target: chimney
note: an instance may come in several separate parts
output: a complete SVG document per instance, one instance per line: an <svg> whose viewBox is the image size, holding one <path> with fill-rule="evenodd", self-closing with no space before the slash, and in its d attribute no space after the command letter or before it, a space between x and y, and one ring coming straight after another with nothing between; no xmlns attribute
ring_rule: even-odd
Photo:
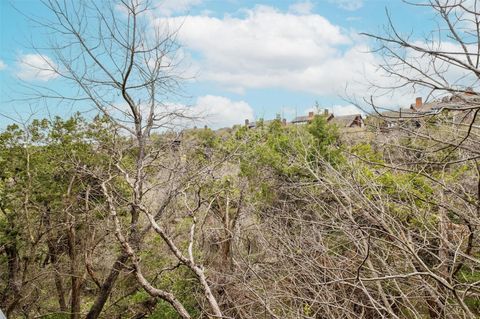
<svg viewBox="0 0 480 319"><path fill-rule="evenodd" d="M314 117L314 112L312 111L308 113L308 118L311 119Z"/></svg>
<svg viewBox="0 0 480 319"><path fill-rule="evenodd" d="M422 97L417 97L415 103L415 109L417 109L417 110L422 107L423 103L422 101Z"/></svg>
<svg viewBox="0 0 480 319"><path fill-rule="evenodd" d="M283 117L282 123L285 127L287 124L287 120L284 118Z"/></svg>
<svg viewBox="0 0 480 319"><path fill-rule="evenodd" d="M248 127L249 125L249 119L245 119L245 126Z"/></svg>

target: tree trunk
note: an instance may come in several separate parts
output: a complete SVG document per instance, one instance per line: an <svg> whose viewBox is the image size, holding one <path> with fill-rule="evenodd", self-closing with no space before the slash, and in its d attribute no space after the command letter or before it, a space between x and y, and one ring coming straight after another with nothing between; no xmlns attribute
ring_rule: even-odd
<svg viewBox="0 0 480 319"><path fill-rule="evenodd" d="M50 260L51 263L54 269L54 278L57 294L60 311L65 312L67 311L67 306L65 298L65 292L62 279L60 275L60 270L57 264L58 248L56 247L55 238L51 232L50 209L46 206L46 210L43 216L43 220L47 229L49 233L48 235L47 244Z"/></svg>
<svg viewBox="0 0 480 319"><path fill-rule="evenodd" d="M63 281L59 273L59 269L57 263L56 252L51 250L50 243L49 246L49 253L52 254L51 258L50 260L54 268L54 279L57 292L58 301L60 309L61 312L65 312L67 311L67 307L65 299L65 291L63 285Z"/></svg>
<svg viewBox="0 0 480 319"><path fill-rule="evenodd" d="M80 319L81 293L80 288L82 283L82 279L79 275L77 269L77 258L76 243L77 245L75 226L75 218L72 218L68 232L69 254L70 259L71 281L71 319Z"/></svg>
<svg viewBox="0 0 480 319"><path fill-rule="evenodd" d="M6 291L5 298L7 298L9 290L12 293L13 299L6 309L6 315L8 319L11 314L16 307L21 297L20 292L20 284L18 280L19 264L19 259L18 252L17 248L15 244L9 244L5 249L7 255L8 271L8 286Z"/></svg>
<svg viewBox="0 0 480 319"><path fill-rule="evenodd" d="M117 279L120 272L124 267L124 263L128 260L128 255L125 253L121 253L123 254L119 255L114 263L110 272L108 276L103 283L100 289L100 291L95 301L87 315L85 319L94 319L98 318L106 302Z"/></svg>

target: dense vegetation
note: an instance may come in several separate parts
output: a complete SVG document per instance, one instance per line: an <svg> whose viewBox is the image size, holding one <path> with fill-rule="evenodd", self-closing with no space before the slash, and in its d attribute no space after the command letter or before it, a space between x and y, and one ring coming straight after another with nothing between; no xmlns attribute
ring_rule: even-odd
<svg viewBox="0 0 480 319"><path fill-rule="evenodd" d="M383 133L377 136L371 130L347 135L318 115L308 126L284 125L278 121L252 129L242 127L217 131L202 129L184 131L180 137L172 133L160 132L153 134L146 148L149 159L146 166L141 205L146 205L167 236L153 230L147 214L132 214L135 188L129 179L136 173L135 159L138 148L132 140L119 134L109 119L98 117L90 121L75 116L67 120L60 119L35 121L25 128L13 125L0 135L1 200L0 230L1 304L10 318L25 317L61 318L90 313L117 263L117 272L101 314L105 318L176 318L176 308L144 287L134 274L141 269L142 276L153 286L173 294L192 318L212 317L201 277L188 265L191 256L204 271L211 291L224 317L243 318L444 318L474 318L480 315L478 288L480 270L477 228L479 221L479 170L476 161L463 160L471 157L468 146L428 153L431 141L397 133ZM441 135L446 126L438 124L416 129L417 136L424 130ZM135 253L126 255L120 232L126 235ZM182 252L180 257L172 249L169 240ZM446 155L450 160L436 166Z"/></svg>
<svg viewBox="0 0 480 319"><path fill-rule="evenodd" d="M63 105L93 107L98 116L44 119L10 126L0 133L0 307L9 318L279 318L364 319L389 318L448 319L480 317L480 163L479 99L480 55L479 1L435 0L415 4L435 12L438 26L423 42L397 31L390 18L383 35L364 34L377 42L384 63L380 67L386 81L376 87L393 95L422 89L436 105L424 112L414 104L409 118L369 117L366 130L351 131L328 124L327 118L317 115L307 125L284 125L281 121L257 122L255 128L240 127L218 130L185 128L198 117L187 107L173 102L183 77L178 71L177 30L152 22L150 1L70 1L43 0L52 21L37 21L51 42L37 47L38 52L48 47L50 71L72 88L73 93L44 86L33 87L21 100L54 101ZM380 115L375 96L352 97L352 101Z"/></svg>

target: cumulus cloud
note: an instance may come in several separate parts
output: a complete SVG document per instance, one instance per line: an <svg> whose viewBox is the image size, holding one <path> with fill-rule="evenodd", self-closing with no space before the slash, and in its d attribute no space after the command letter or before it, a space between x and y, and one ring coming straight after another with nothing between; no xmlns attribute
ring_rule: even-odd
<svg viewBox="0 0 480 319"><path fill-rule="evenodd" d="M353 105L349 104L350 105L337 105L333 106L331 111L335 116L350 115L355 114L359 114L364 113L360 109Z"/></svg>
<svg viewBox="0 0 480 319"><path fill-rule="evenodd" d="M226 16L222 18L203 16L176 17L166 20L161 18L156 21L162 23L182 24L179 39L186 47L201 57L198 63L202 66L198 79L214 81L237 91L247 88L284 88L322 94L326 93L333 94L344 89L345 81L355 79L362 70L366 57L360 52L362 48L354 43L351 37L338 26L334 25L321 15L283 12L269 6L257 6L253 9L245 10L245 15L241 17Z"/></svg>
<svg viewBox="0 0 480 319"><path fill-rule="evenodd" d="M235 101L223 96L211 95L205 95L197 98L195 102L190 105L177 102L166 102L155 106L155 112L159 120L154 123L160 130L171 129L178 129L207 126L214 129L222 128L244 123L245 119L254 120L254 110L246 101ZM108 112L125 126L134 129L133 125L133 120L129 106L125 102L119 101L108 108ZM146 119L150 111L151 104L139 104L140 111Z"/></svg>
<svg viewBox="0 0 480 319"><path fill-rule="evenodd" d="M56 78L59 75L53 70L57 67L52 60L47 56L39 54L25 54L20 56L17 61L17 69L16 74L20 79L25 80L29 80L48 81Z"/></svg>
<svg viewBox="0 0 480 319"><path fill-rule="evenodd" d="M336 4L339 8L350 11L354 11L360 9L363 5L363 0L329 0L330 3Z"/></svg>
<svg viewBox="0 0 480 319"><path fill-rule="evenodd" d="M366 39L358 37L357 33L342 28L334 24L324 17L310 12L310 1L295 3L286 11L263 5L241 11L242 15L226 15L219 17L194 15L167 18L163 17L156 18L155 23L171 25L181 25L179 39L187 51L192 53L193 63L198 69L197 80L217 83L229 91L241 94L253 89L273 88L299 92L306 92L319 96L351 96L364 97L371 94L376 95L375 101L383 106L393 107L409 105L417 92L412 94L412 87L397 90L390 94L376 90L369 91L370 83L381 84L388 88L398 85L398 81L377 68L383 59L372 53ZM335 2L347 9L360 8L362 1Z"/></svg>
<svg viewBox="0 0 480 319"><path fill-rule="evenodd" d="M3 60L0 60L0 71L6 68L6 65Z"/></svg>
<svg viewBox="0 0 480 319"><path fill-rule="evenodd" d="M242 124L245 119L253 119L254 115L252 107L247 103L243 101L233 101L225 97L210 95L198 97L195 105L189 109L189 113L200 118L194 122L197 125L206 125L212 128L230 127L236 124Z"/></svg>

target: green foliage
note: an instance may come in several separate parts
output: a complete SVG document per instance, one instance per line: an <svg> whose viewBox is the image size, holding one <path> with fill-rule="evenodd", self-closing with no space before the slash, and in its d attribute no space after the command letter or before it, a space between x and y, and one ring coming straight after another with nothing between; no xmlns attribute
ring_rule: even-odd
<svg viewBox="0 0 480 319"><path fill-rule="evenodd" d="M338 134L335 127L327 123L325 118L321 116L316 116L312 122L306 126L284 126L280 120L274 120L264 129L242 130L238 132L236 138L241 139L240 142L247 141L244 158L242 160L240 165L242 172L245 176L255 176L261 170L272 171L276 174L285 178L292 179L307 178L311 175L307 166L322 166L325 162L335 166L343 161L341 153L341 149L338 144Z"/></svg>
<svg viewBox="0 0 480 319"><path fill-rule="evenodd" d="M198 289L196 280L192 274L185 268L180 268L167 274L159 281L155 282L156 286L160 288L173 293L184 306L193 318L199 317L200 313L199 306L195 297ZM170 304L162 300L157 300L156 306L149 311L148 318L157 319L177 319L181 318ZM153 298L148 293L141 289L137 291L121 304L124 307L132 307L147 303Z"/></svg>
<svg viewBox="0 0 480 319"><path fill-rule="evenodd" d="M382 166L380 165L375 165L376 163L380 164L384 164L383 158L381 153L374 151L371 145L372 144L362 143L358 143L352 147L350 151L361 159L368 161L370 165L371 164L373 168L377 168Z"/></svg>
<svg viewBox="0 0 480 319"><path fill-rule="evenodd" d="M39 318L46 319L66 319L70 318L70 315L68 314L47 314L49 315L42 316Z"/></svg>
<svg viewBox="0 0 480 319"><path fill-rule="evenodd" d="M272 231L287 234L282 241L298 240L291 250L281 258L306 258L314 265L319 260L351 259L358 265L363 257L354 234L373 236L371 250L385 249L385 261L394 265L398 255L387 247L396 236L389 236L377 218L421 239L434 255L438 249L438 240L432 236L439 228L439 208L434 198L444 190L429 177L440 178L451 187L464 187L461 183L471 177L475 166L471 164L453 164L441 169L432 164L426 168L396 169L392 167L391 159L384 155L389 149L377 150L375 145L363 141L352 146L341 145L338 128L329 124L324 116L316 116L308 125L285 125L279 120L268 122L258 121L255 129L239 127L232 131L216 132L208 129L190 130L182 144L181 154L179 178L188 181L182 189L186 197L179 201L172 200L167 215L175 221L166 226L181 250L186 251L192 216L184 216L185 200L193 207L197 200L195 190L200 189L201 197L209 208L198 212L203 229L213 229L220 234L216 241L222 242L220 223L233 220L241 214L250 223L261 223L279 217L278 225L265 223L270 227L282 226ZM23 261L30 251L36 264L48 265L46 245L33 248L32 229L45 222L46 215L54 226L47 234L60 242L65 236L64 229L76 209L81 210L82 200L87 188L94 188L90 199L99 206L85 214L75 226L75 230L84 235L96 223L106 218L104 200L95 176L88 172L111 173L112 157L116 155L116 147L122 147L120 165L129 171L135 171L138 148L131 140L117 136L109 121L101 117L88 121L77 115L69 119L35 120L26 128L10 125L0 136L0 246L16 248ZM158 270L171 267L177 261L165 251L163 239L157 236L145 236L138 254L145 275L155 286L175 294L194 318L202 316L203 293L195 277L184 265L159 274ZM127 276L127 280L116 286L118 295L128 294L109 310L108 315L117 315L116 308L141 313L149 312L148 318L179 318L172 306L162 300L154 305L151 297ZM130 206L121 204L133 195L131 187L119 173L110 180L120 207L118 211L122 223L127 221ZM257 247L253 234L242 233L234 249L236 254L242 254L243 241L248 242L248 254L242 257L263 263L262 248ZM202 239L195 244L194 259L213 267L218 255L217 247L201 251L211 239L201 233ZM405 152L392 152L415 158L427 143L407 138L400 140ZM478 269L463 267L456 276L456 282L471 284L479 281ZM122 248L114 240L101 242L98 249L108 249L108 254L118 254ZM169 136L157 134L146 149L154 154ZM301 303L296 313L313 316L319 307L313 303ZM159 176L157 162L144 170L149 182ZM398 293L398 287L391 282L382 282L382 289L391 296ZM463 220L452 210L446 210L449 222L461 224ZM479 309L478 299L466 298L465 302L472 309ZM318 244L316 234L321 235L321 254L309 248ZM43 303L45 309L57 307L52 297ZM194 177L197 168L212 170L198 178ZM94 297L84 292L84 305L91 305ZM420 159L439 161L437 154L430 154ZM0 259L1 269L6 269L7 260L3 254ZM267 232L261 236L266 240L278 235ZM465 196L474 202L476 197L466 192ZM427 256L425 264L435 265ZM402 274L404 264L395 270ZM347 224L342 224L341 218L348 218ZM2 282L7 279L5 274L0 274ZM62 258L68 258L68 254L62 251ZM51 318L64 318L52 313ZM366 266L360 269L366 275ZM378 216L368 215L378 211ZM376 263L373 254L370 261Z"/></svg>
<svg viewBox="0 0 480 319"><path fill-rule="evenodd" d="M325 116L316 115L310 124L309 122L307 129L313 138L314 153L310 155L311 159L322 158L334 166L338 167L341 164L345 162L341 154L342 149L340 148L338 143L339 135L337 127L328 123Z"/></svg>
<svg viewBox="0 0 480 319"><path fill-rule="evenodd" d="M34 120L27 126L23 128L13 124L0 134L0 246L5 246L17 255L20 260L34 261L39 264L48 265L47 248L43 245L47 237L54 238L65 229L66 221L78 210L84 209L83 197L87 187L94 188L98 183L85 172L105 165L108 160L108 156L97 151L97 138L106 138L108 122L99 117L89 123L77 114L66 120L59 117L49 120ZM99 202L103 201L98 192L92 191L89 200ZM75 229L80 235L85 226L77 221ZM63 249L65 239L57 241L58 249ZM6 282L6 272L0 272L0 281ZM63 318L63 315L51 315L50 318ZM47 305L52 303L49 299L41 301ZM24 277L28 280L29 273L25 272ZM63 233L59 238L66 238ZM3 259L0 265L5 266Z"/></svg>

